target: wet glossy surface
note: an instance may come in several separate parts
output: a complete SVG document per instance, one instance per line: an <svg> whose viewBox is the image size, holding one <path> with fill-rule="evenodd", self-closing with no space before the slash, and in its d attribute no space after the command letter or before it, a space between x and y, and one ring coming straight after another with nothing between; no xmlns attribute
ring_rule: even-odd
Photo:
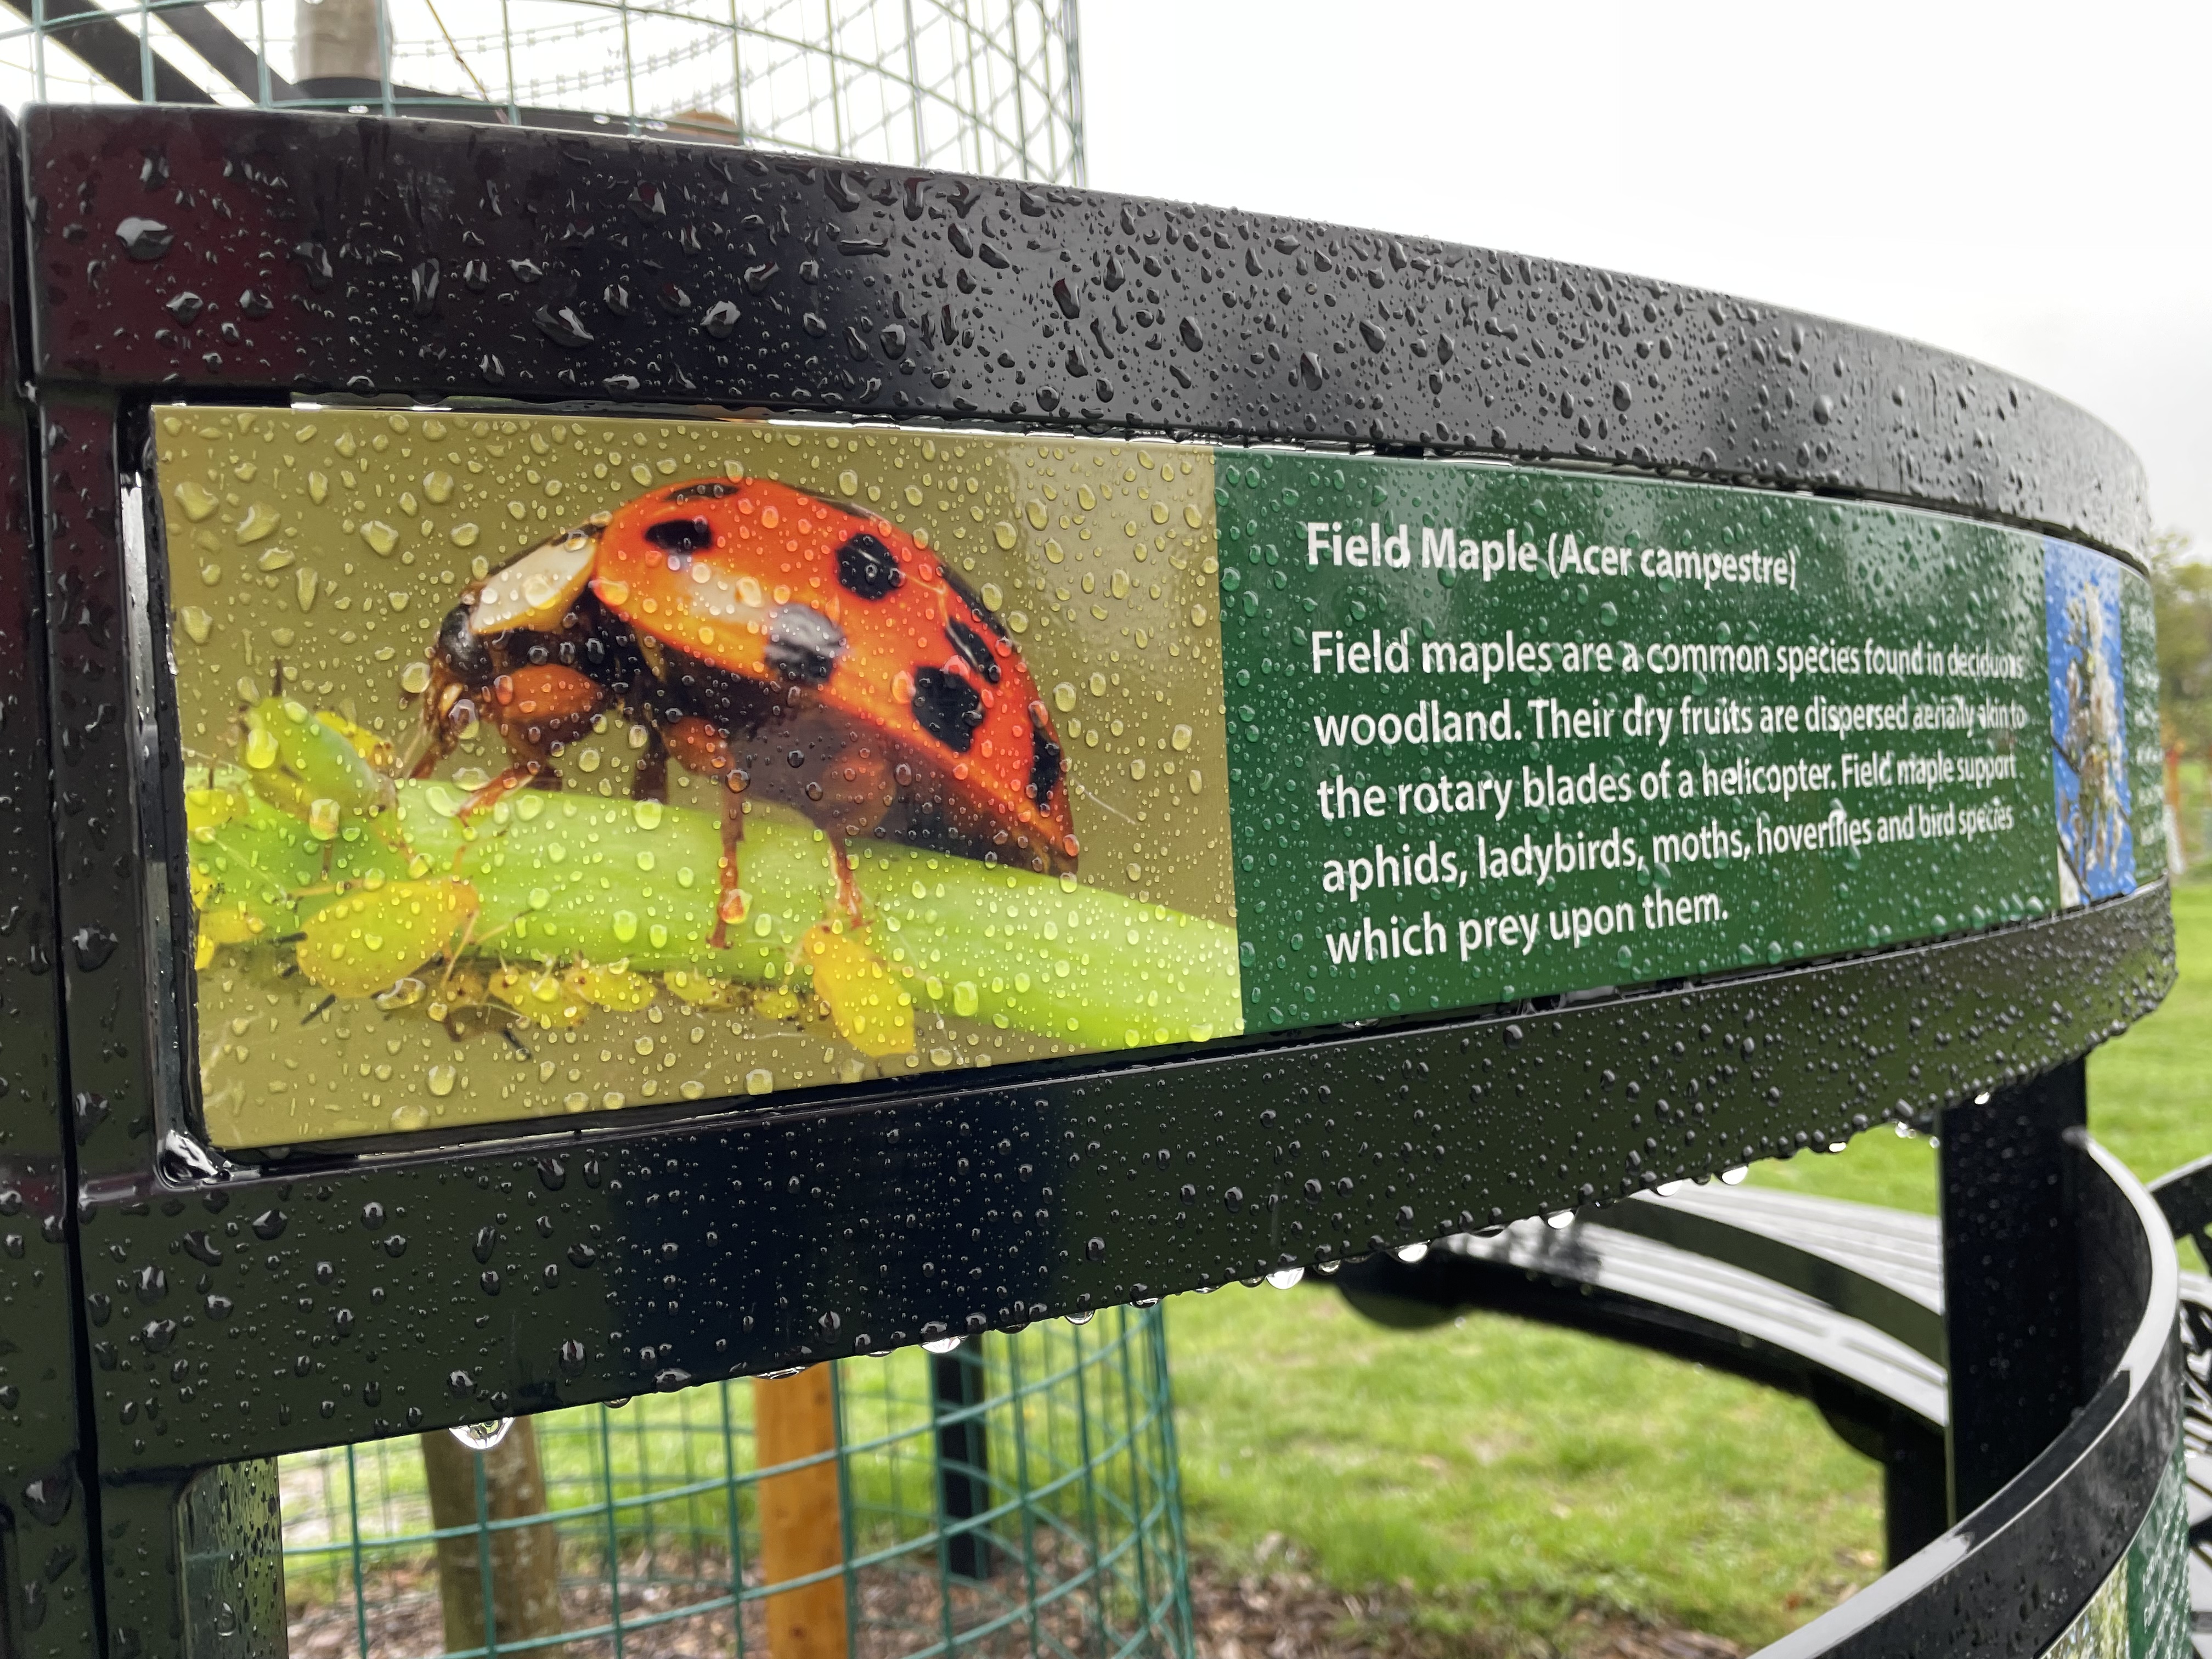
<svg viewBox="0 0 2212 1659"><path fill-rule="evenodd" d="M84 1218L95 1407L112 1464L141 1467L295 1448L611 1396L1146 1297L1597 1200L1850 1134L2043 1067L2148 1010L2170 975L2164 892L2159 888L2088 914L1924 951L1688 991L1124 1069L658 1130L643 1124L492 1149L240 1170L194 1194L154 1181L111 1184ZM1665 1122L1643 1115L1641 1097L1665 1085L1692 1102ZM2089 962L2117 967L2108 987L2082 994Z"/></svg>
<svg viewBox="0 0 2212 1659"><path fill-rule="evenodd" d="M1884 495L2053 526L2115 550L2139 550L2148 528L2139 464L2110 430L2039 388L1970 361L1839 323L1659 281L1409 237L1010 181L848 166L714 147L445 124L247 112L43 107L27 117L38 374L101 384L739 403L891 416L925 415L1569 459Z"/></svg>
<svg viewBox="0 0 2212 1659"><path fill-rule="evenodd" d="M46 1228L0 1273L46 1297L70 1255L58 1152L78 1187L85 1431L96 1437L115 1655L175 1651L182 1637L173 1498L193 1466L729 1375L1143 1297L1615 1197L1932 1110L2063 1063L2154 1007L2174 973L2164 887L2060 917L1911 950L1678 989L1090 1071L1043 1068L959 1089L889 1085L830 1103L797 1094L774 1115L684 1120L674 1105L591 1133L225 1168L179 1129L175 959L167 917L186 914L182 866L144 863L178 847L174 717L137 706L119 500L144 461L143 399L165 385L212 398L309 391L761 405L1480 452L1840 489L2048 526L2122 552L2142 539L2141 472L2112 434L2033 388L1927 349L1697 292L1477 251L1007 183L878 173L714 149L421 124L156 109L35 112L28 132L58 918L10 944L9 992L32 1010L58 963L70 1018L58 1077L33 1018L6 1026L9 1127ZM2137 1330L2118 1382L1984 1516L2012 1540L1921 1605L1917 1650L2033 1649L2061 1620L2051 1563L2105 1565L2146 1500L2124 1478L2174 1438L2171 1334ZM60 1368L0 1438L13 1471L69 1437ZM84 1513L92 1483L11 1478L4 1501L41 1523ZM264 1510L248 1480L195 1512L246 1548ZM2132 1273L2128 1215L2089 1201L2078 1219ZM62 1607L93 1557L61 1545L36 1563ZM1861 1597L1853 1632L1933 1578ZM54 1652L91 1650L81 1622L49 1625ZM14 857L44 809L21 796ZM19 876L35 921L39 864Z"/></svg>

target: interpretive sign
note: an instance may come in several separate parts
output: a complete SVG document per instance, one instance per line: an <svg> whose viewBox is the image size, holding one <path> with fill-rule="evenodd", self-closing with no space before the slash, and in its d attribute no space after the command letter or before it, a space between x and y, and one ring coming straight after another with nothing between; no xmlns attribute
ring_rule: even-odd
<svg viewBox="0 0 2212 1659"><path fill-rule="evenodd" d="M2162 870L2141 579L2101 554L1955 518L1777 494L1499 467L1166 444L759 422L353 410L229 410L157 409L159 597L184 750L201 1112L218 1143L269 1146L1176 1044L1769 965L1985 927L2124 892Z"/></svg>
<svg viewBox="0 0 2212 1659"><path fill-rule="evenodd" d="M1328 1023L1769 964L1980 927L2126 891L2163 868L2156 792L2154 708L2130 745L2128 659L2149 656L2150 629L2122 625L2125 593L2147 586L2118 562L2071 545L1938 515L1783 495L1462 465L1249 455L1218 463L1232 788L1247 1012L1255 1030Z"/></svg>

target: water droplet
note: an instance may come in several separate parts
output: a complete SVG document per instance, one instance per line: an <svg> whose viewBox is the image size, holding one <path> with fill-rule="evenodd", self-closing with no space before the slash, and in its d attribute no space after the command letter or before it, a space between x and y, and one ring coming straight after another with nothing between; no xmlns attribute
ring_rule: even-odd
<svg viewBox="0 0 2212 1659"><path fill-rule="evenodd" d="M276 509L264 503L257 501L249 505L234 533L235 540L242 545L264 539L276 530L281 515Z"/></svg>
<svg viewBox="0 0 2212 1659"><path fill-rule="evenodd" d="M1061 682L1055 686L1054 695L1057 708L1063 713L1073 712L1077 706L1079 694L1075 686L1068 682Z"/></svg>
<svg viewBox="0 0 2212 1659"><path fill-rule="evenodd" d="M362 523L358 528L361 535L379 556L389 556L397 545L399 533L392 526L380 520L371 520Z"/></svg>
<svg viewBox="0 0 2212 1659"><path fill-rule="evenodd" d="M428 1127L431 1121L430 1109L420 1103L409 1103L395 1108L389 1117L393 1130L404 1132L418 1131Z"/></svg>
<svg viewBox="0 0 2212 1659"><path fill-rule="evenodd" d="M857 471L848 468L840 472L837 482L838 489L842 494L849 496L858 495L860 486L860 481Z"/></svg>
<svg viewBox="0 0 2212 1659"><path fill-rule="evenodd" d="M441 471L434 471L424 476L423 485L425 494L432 503L442 505L450 499L456 481L450 473Z"/></svg>
<svg viewBox="0 0 2212 1659"><path fill-rule="evenodd" d="M441 1063L431 1066L428 1072L428 1086L434 1096L443 1097L452 1093L457 1079L457 1068L450 1064Z"/></svg>
<svg viewBox="0 0 2212 1659"><path fill-rule="evenodd" d="M775 1085L773 1073L768 1068L754 1068L746 1073L744 1082L746 1092L750 1095L758 1096L770 1092Z"/></svg>
<svg viewBox="0 0 2212 1659"><path fill-rule="evenodd" d="M1018 538L1015 527L1010 523L1001 520L994 525L994 535L1000 548L1010 551L1017 546Z"/></svg>
<svg viewBox="0 0 2212 1659"><path fill-rule="evenodd" d="M406 694L419 696L428 689L431 679L431 671L427 662L418 659L409 664L402 672L400 678L401 687Z"/></svg>
<svg viewBox="0 0 2212 1659"><path fill-rule="evenodd" d="M131 260L148 262L161 258L173 245L173 233L159 221L133 216L124 219L117 226L115 234Z"/></svg>
<svg viewBox="0 0 2212 1659"><path fill-rule="evenodd" d="M184 606L178 611L179 619L189 637L197 644L205 644L210 636L212 627L212 619L207 611L198 606Z"/></svg>
<svg viewBox="0 0 2212 1659"><path fill-rule="evenodd" d="M176 484L174 493L188 520L194 522L203 521L214 513L219 504L218 499L210 491L196 482L187 479Z"/></svg>
<svg viewBox="0 0 2212 1659"><path fill-rule="evenodd" d="M648 830L656 830L663 821L664 808L662 803L651 800L640 800L633 803L632 811L634 820L639 828Z"/></svg>

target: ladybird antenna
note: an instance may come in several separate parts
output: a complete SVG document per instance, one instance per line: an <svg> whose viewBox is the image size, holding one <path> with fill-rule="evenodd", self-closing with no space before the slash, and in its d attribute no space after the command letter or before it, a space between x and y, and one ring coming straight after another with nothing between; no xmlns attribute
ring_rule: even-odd
<svg viewBox="0 0 2212 1659"><path fill-rule="evenodd" d="M271 697L279 697L283 696L283 667L282 658L276 659L272 667L271 685Z"/></svg>
<svg viewBox="0 0 2212 1659"><path fill-rule="evenodd" d="M1073 789L1126 823L1133 823L1134 820L1079 783L1073 783Z"/></svg>

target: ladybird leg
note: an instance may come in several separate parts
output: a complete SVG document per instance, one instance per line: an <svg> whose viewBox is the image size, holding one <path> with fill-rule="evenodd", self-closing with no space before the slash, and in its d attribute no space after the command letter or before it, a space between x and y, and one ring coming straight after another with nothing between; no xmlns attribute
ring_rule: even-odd
<svg viewBox="0 0 2212 1659"><path fill-rule="evenodd" d="M451 943L447 954L447 966L440 988L441 998L446 994L460 964L462 957L471 941L478 912L471 908L465 918L457 940Z"/></svg>
<svg viewBox="0 0 2212 1659"><path fill-rule="evenodd" d="M848 849L848 841L866 836L881 823L895 798L891 763L879 744L856 744L830 759L822 769L823 795L818 813L809 813L826 830L832 849L838 903L855 929L866 926L863 903Z"/></svg>
<svg viewBox="0 0 2212 1659"><path fill-rule="evenodd" d="M434 669L433 681L423 695L417 728L404 753L398 757L398 767L404 775L418 780L428 778L452 752L459 738L450 717L453 707L467 694L467 688L460 682Z"/></svg>
<svg viewBox="0 0 2212 1659"><path fill-rule="evenodd" d="M559 789L562 786L560 776L536 758L526 758L516 762L469 796L456 815L464 823L489 812L498 802L514 791L525 787Z"/></svg>
<svg viewBox="0 0 2212 1659"><path fill-rule="evenodd" d="M719 869L719 887L715 924L708 940L712 949L728 949L727 927L744 919L749 901L739 884L738 848L744 834L744 807L738 776L732 773L724 798L721 831L722 852Z"/></svg>
<svg viewBox="0 0 2212 1659"><path fill-rule="evenodd" d="M840 834L829 837L836 884L836 899L855 931L864 928L866 925L861 896L844 837Z"/></svg>
<svg viewBox="0 0 2212 1659"><path fill-rule="evenodd" d="M640 754L634 774L631 792L633 799L666 802L668 796L667 779L669 754L667 744L657 723L648 719L640 721L647 740Z"/></svg>

